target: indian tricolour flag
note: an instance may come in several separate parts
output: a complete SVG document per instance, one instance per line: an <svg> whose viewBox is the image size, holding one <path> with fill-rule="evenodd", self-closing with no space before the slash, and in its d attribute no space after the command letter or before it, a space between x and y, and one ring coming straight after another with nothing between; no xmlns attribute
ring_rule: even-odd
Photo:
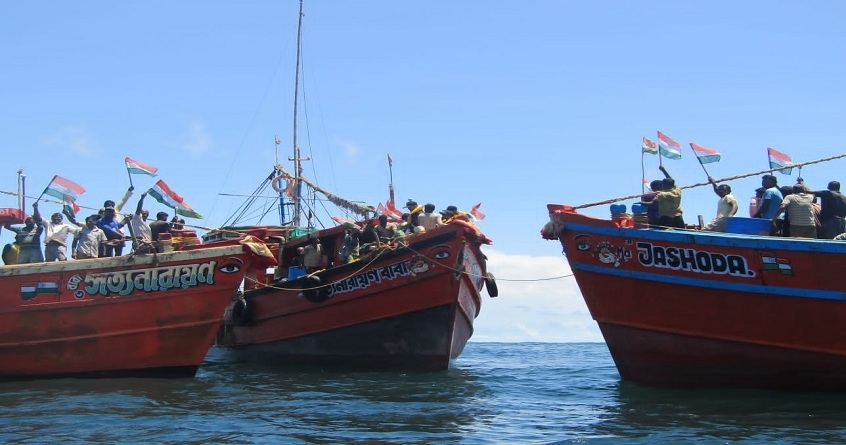
<svg viewBox="0 0 846 445"><path fill-rule="evenodd" d="M85 192L85 189L81 186L71 181L56 175L55 175L43 193L44 194L49 195L61 200L64 206L64 209L74 214L79 211L79 207L75 202L79 195Z"/></svg>
<svg viewBox="0 0 846 445"><path fill-rule="evenodd" d="M176 193L162 180L158 180L147 193L159 202L174 209L175 213L187 217L202 219L202 216L195 212L181 196Z"/></svg>
<svg viewBox="0 0 846 445"><path fill-rule="evenodd" d="M690 145L694 153L701 164L711 163L720 161L722 155L717 151L713 149L704 147L692 142L691 141Z"/></svg>
<svg viewBox="0 0 846 445"><path fill-rule="evenodd" d="M767 148L769 160L770 168L778 171L781 173L789 175L792 171L792 165L793 165L791 157L772 148Z"/></svg>
<svg viewBox="0 0 846 445"><path fill-rule="evenodd" d="M658 143L660 154L669 159L681 159L681 146L678 142L674 140L662 133L663 132L658 131L657 134L658 139Z"/></svg>
<svg viewBox="0 0 846 445"><path fill-rule="evenodd" d="M125 157L125 161L127 169L130 174L143 174L151 176L156 176L157 168L152 166L132 159L128 157Z"/></svg>
<svg viewBox="0 0 846 445"><path fill-rule="evenodd" d="M642 152L652 154L658 154L658 145L654 142L646 137L642 137Z"/></svg>

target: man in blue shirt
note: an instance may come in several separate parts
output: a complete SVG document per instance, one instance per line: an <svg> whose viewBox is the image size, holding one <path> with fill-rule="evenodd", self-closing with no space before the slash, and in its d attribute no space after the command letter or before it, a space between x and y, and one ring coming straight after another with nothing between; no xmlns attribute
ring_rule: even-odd
<svg viewBox="0 0 846 445"><path fill-rule="evenodd" d="M779 208L783 200L783 196L778 187L776 176L770 175L764 175L762 178L762 187L765 189L759 205L757 212L754 216L756 218L771 219L779 212ZM770 232L770 236L776 236L781 234L784 220L780 217L774 220Z"/></svg>

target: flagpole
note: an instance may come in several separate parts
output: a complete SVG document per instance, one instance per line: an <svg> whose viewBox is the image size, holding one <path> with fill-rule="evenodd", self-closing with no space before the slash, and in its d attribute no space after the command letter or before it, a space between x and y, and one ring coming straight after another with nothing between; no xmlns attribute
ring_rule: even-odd
<svg viewBox="0 0 846 445"><path fill-rule="evenodd" d="M393 183L392 170L392 160L389 154L387 156L389 167L390 182L389 185L389 195L390 201L391 203L395 203L395 191Z"/></svg>
<svg viewBox="0 0 846 445"><path fill-rule="evenodd" d="M127 168L127 174L129 178L130 186L134 188L134 186L132 182L132 176L129 170L129 168Z"/></svg>
<svg viewBox="0 0 846 445"><path fill-rule="evenodd" d="M710 178L710 175L699 157L694 149L692 145L689 145L694 154L699 162L702 168L706 175L706 177Z"/></svg>

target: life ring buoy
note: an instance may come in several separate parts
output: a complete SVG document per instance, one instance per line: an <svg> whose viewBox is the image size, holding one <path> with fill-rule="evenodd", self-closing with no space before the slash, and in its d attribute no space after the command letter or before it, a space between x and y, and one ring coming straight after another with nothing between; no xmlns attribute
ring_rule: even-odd
<svg viewBox="0 0 846 445"><path fill-rule="evenodd" d="M281 180L286 179L284 175L280 175L273 177L270 181L272 188L278 193L285 193L285 188L279 186L278 183Z"/></svg>
<svg viewBox="0 0 846 445"><path fill-rule="evenodd" d="M240 298L236 300L232 308L231 314L231 318L234 323L240 325L247 324L249 320L248 306L245 298Z"/></svg>
<svg viewBox="0 0 846 445"><path fill-rule="evenodd" d="M498 296L498 288L494 276L491 272L487 272L485 276L485 286L490 297L494 298Z"/></svg>
<svg viewBox="0 0 846 445"><path fill-rule="evenodd" d="M329 293L327 288L321 286L322 280L317 275L309 275L305 277L302 293L303 297L307 300L315 303L319 303L325 301L329 298Z"/></svg>

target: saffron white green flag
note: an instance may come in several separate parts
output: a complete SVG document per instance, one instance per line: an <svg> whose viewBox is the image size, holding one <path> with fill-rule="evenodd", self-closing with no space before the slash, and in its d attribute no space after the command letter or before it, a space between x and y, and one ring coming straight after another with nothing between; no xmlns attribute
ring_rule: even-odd
<svg viewBox="0 0 846 445"><path fill-rule="evenodd" d="M182 197L174 192L163 180L158 180L153 187L147 193L159 202L169 207L173 208L176 214L192 218L202 219L201 215L194 211Z"/></svg>

